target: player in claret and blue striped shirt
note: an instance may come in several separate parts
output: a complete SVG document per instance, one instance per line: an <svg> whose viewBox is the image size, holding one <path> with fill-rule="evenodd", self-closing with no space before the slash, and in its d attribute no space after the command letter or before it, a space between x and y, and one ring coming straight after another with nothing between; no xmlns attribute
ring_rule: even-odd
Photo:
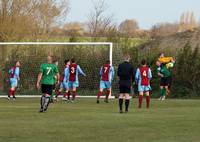
<svg viewBox="0 0 200 142"><path fill-rule="evenodd" d="M72 91L72 103L75 99L76 95L76 88L79 87L79 82L78 77L79 73L83 75L84 76L86 76L84 72L82 70L78 64L77 66L75 59L73 58L72 57L71 62L69 66L68 72L69 76L69 81L68 85L70 90L71 93ZM64 73L67 74L67 72Z"/></svg>
<svg viewBox="0 0 200 142"><path fill-rule="evenodd" d="M14 66L12 66L12 67L9 71L9 78L10 84L10 88L8 96L8 99L9 101L12 96L14 101L16 99L15 94L16 89L18 85L18 82L20 78L19 76L20 74L20 61L16 61Z"/></svg>
<svg viewBox="0 0 200 142"><path fill-rule="evenodd" d="M138 83L139 99L139 106L137 107L141 108L142 106L143 95L145 92L146 96L146 107L149 108L150 104L150 93L149 93L151 89L150 85L150 81L152 78L152 74L151 70L147 65L147 63L145 59L144 58L141 62L141 67L138 68L136 72L135 78L136 80L137 85Z"/></svg>
<svg viewBox="0 0 200 142"><path fill-rule="evenodd" d="M113 80L114 76L114 69L112 65L110 65L110 61L108 59L105 64L101 67L100 72L101 79L100 82L100 87L99 92L97 96L97 103L99 103L99 100L102 94L103 94L103 90L105 89L107 90L106 93L105 102L108 103L108 98L110 94L111 86L111 81Z"/></svg>

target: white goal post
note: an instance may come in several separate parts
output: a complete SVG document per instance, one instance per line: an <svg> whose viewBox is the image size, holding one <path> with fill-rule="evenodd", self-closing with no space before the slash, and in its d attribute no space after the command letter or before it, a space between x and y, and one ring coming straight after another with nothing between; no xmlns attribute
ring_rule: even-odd
<svg viewBox="0 0 200 142"><path fill-rule="evenodd" d="M95 45L107 45L109 48L109 59L112 66L113 62L113 43L111 42L0 42L0 46L3 45L92 45L90 46ZM41 97L38 95L19 95L16 97ZM97 97L95 96L76 96L79 97ZM4 95L0 95L0 99L2 97L6 97L5 95L3 96ZM109 96L112 98L113 98L113 96Z"/></svg>

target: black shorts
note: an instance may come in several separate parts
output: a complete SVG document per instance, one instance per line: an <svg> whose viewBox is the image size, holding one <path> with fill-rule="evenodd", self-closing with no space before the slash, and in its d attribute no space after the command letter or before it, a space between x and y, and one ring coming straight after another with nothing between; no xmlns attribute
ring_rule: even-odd
<svg viewBox="0 0 200 142"><path fill-rule="evenodd" d="M52 85L52 90L55 90L56 88L56 84Z"/></svg>
<svg viewBox="0 0 200 142"><path fill-rule="evenodd" d="M45 94L52 95L53 87L53 85L49 85L43 84L41 86L42 93Z"/></svg>
<svg viewBox="0 0 200 142"><path fill-rule="evenodd" d="M129 80L120 80L119 83L119 87L120 93L129 93L130 95L131 87L131 81Z"/></svg>
<svg viewBox="0 0 200 142"><path fill-rule="evenodd" d="M160 86L170 86L171 84L171 77L162 77L160 81Z"/></svg>

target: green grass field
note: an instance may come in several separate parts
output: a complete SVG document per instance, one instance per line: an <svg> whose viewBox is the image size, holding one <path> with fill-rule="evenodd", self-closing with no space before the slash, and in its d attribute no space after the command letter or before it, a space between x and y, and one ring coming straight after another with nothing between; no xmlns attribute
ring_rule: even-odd
<svg viewBox="0 0 200 142"><path fill-rule="evenodd" d="M47 113L38 113L39 107L39 98L33 99L23 99L19 98L15 101L8 101L2 98L0 100L0 142L199 142L200 140L199 133L200 135L200 100L167 100L164 102L160 102L156 100L152 100L152 105L149 110L144 107L140 110L136 108L137 104L137 99L133 100L130 107L130 112L127 114L118 114L118 104L117 100L111 100L109 104L102 103L98 104L95 103L95 99L79 99L74 104L60 101L50 105L49 109Z"/></svg>

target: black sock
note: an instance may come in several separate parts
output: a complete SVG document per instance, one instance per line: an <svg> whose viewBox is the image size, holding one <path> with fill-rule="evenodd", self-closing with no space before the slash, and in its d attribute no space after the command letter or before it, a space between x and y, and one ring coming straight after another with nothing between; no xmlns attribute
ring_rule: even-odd
<svg viewBox="0 0 200 142"><path fill-rule="evenodd" d="M130 100L128 99L126 99L125 102L125 111L128 111L129 105Z"/></svg>
<svg viewBox="0 0 200 142"><path fill-rule="evenodd" d="M45 101L45 96L42 96L40 102L41 106L41 110L43 110L43 108Z"/></svg>
<svg viewBox="0 0 200 142"><path fill-rule="evenodd" d="M119 98L119 105L120 111L122 111L123 101L123 99Z"/></svg>

